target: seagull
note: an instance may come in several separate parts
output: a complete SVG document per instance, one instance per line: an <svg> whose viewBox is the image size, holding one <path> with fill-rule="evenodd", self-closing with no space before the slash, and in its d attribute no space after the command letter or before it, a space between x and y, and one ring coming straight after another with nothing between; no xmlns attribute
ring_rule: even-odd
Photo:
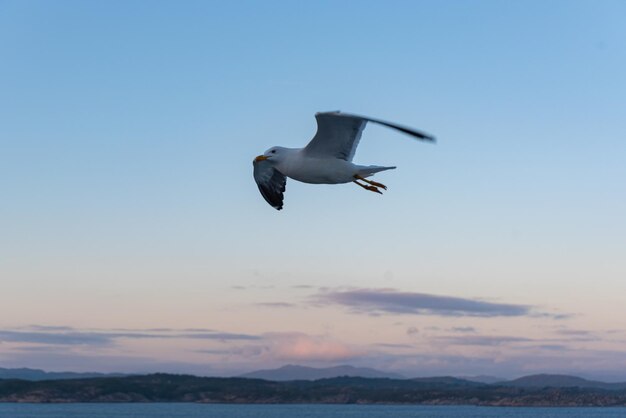
<svg viewBox="0 0 626 418"><path fill-rule="evenodd" d="M379 124L399 131L421 140L435 142L434 136L392 123L367 117L334 111L316 113L317 131L312 140L303 148L289 148L274 146L253 160L253 176L260 192L266 201L277 210L282 210L287 177L301 182L313 184L340 184L353 182L366 190L382 194L381 189L387 190L386 185L366 179L376 173L397 168L393 166L368 166L353 164L352 160L364 129L368 122Z"/></svg>

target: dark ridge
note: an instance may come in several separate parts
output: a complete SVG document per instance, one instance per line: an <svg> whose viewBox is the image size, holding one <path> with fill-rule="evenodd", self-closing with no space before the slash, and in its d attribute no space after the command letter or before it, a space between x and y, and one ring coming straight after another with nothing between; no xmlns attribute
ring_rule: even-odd
<svg viewBox="0 0 626 418"><path fill-rule="evenodd" d="M357 403L378 404L477 405L509 406L626 406L626 390L609 390L593 388L529 388L482 384L449 377L420 379L403 379L344 377L306 381L274 382L260 379L199 377L186 375L152 374L153 375L44 381L0 380L0 402L192 402L215 403L254 403L258 404L277 403L312 403L345 404Z"/></svg>

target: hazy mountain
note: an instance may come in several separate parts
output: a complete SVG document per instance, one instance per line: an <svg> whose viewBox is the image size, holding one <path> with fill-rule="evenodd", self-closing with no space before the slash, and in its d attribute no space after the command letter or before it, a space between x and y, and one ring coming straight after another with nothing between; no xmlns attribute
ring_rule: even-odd
<svg viewBox="0 0 626 418"><path fill-rule="evenodd" d="M507 386L529 388L542 388L546 387L561 388L571 388L575 387L582 388L588 388L616 390L626 389L626 382L616 383L609 383L589 380L575 376L565 375L540 374L523 377L509 381L499 382L498 385Z"/></svg>
<svg viewBox="0 0 626 418"><path fill-rule="evenodd" d="M467 379L460 378L448 376L442 376L438 377L423 377L410 379L411 381L428 385L432 387L445 386L452 387L456 386L461 387L474 387L483 386L486 384L479 382L471 381Z"/></svg>
<svg viewBox="0 0 626 418"><path fill-rule="evenodd" d="M478 375L476 376L458 376L459 379L469 380L469 381L488 384L493 384L503 382L507 379L505 379L493 376L485 375Z"/></svg>
<svg viewBox="0 0 626 418"><path fill-rule="evenodd" d="M77 379L99 377L104 377L125 376L122 374L87 373L65 372L47 372L39 369L21 368L10 369L6 368L0 368L0 379L18 379L35 381L48 380Z"/></svg>
<svg viewBox="0 0 626 418"><path fill-rule="evenodd" d="M239 377L262 379L274 381L309 380L314 380L332 378L344 376L371 378L380 378L403 379L406 377L393 373L388 373L369 368L359 368L347 365L338 366L326 368L317 368L294 365L286 365L277 369L261 370L247 373Z"/></svg>

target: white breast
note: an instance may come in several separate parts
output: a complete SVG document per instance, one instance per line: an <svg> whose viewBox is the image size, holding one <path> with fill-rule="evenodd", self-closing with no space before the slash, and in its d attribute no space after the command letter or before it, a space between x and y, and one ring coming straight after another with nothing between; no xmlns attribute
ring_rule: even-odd
<svg viewBox="0 0 626 418"><path fill-rule="evenodd" d="M349 162L341 159L333 158L313 158L302 155L302 153L295 153L279 165L275 167L285 175L291 178L305 183L318 184L335 184L352 182L356 173L356 166Z"/></svg>

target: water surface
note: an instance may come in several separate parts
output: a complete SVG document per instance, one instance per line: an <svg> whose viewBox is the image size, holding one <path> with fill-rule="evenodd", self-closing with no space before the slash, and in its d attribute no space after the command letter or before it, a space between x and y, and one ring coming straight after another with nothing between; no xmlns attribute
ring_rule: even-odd
<svg viewBox="0 0 626 418"><path fill-rule="evenodd" d="M544 418L618 418L626 417L626 408L544 408L449 406L392 406L370 405L227 405L182 403L114 404L99 403L101 404L0 404L0 418L7 418L323 418L470 418L495 417L529 418L533 417Z"/></svg>

